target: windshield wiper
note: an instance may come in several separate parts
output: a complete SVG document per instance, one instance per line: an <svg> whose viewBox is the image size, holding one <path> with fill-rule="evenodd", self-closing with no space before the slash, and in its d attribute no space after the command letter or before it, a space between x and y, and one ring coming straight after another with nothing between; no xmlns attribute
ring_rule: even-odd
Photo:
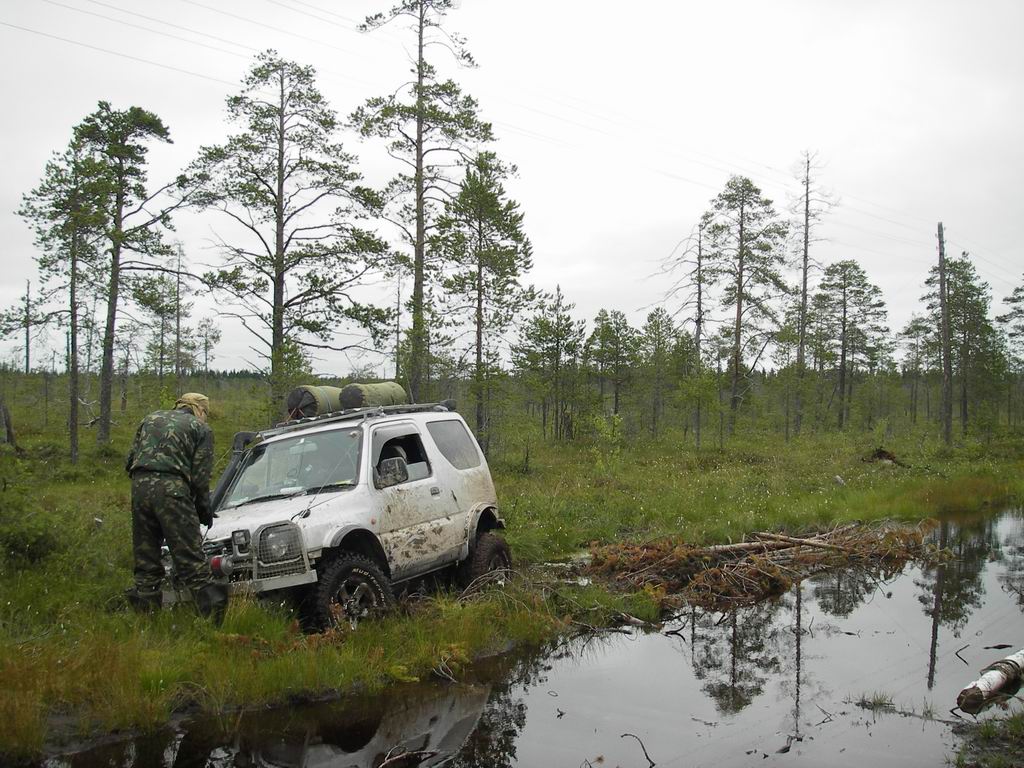
<svg viewBox="0 0 1024 768"><path fill-rule="evenodd" d="M327 491L338 490L343 488L354 487L355 483L351 480L344 480L311 487L305 490L305 495L315 495Z"/></svg>
<svg viewBox="0 0 1024 768"><path fill-rule="evenodd" d="M233 508L247 504L269 500L284 498L289 498L304 493L306 489L299 488L286 492L281 492L257 496L245 499L228 508Z"/></svg>

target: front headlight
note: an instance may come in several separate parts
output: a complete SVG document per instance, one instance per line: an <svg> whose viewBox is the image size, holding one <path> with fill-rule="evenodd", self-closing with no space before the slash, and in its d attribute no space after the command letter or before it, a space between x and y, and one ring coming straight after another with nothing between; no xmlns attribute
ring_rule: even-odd
<svg viewBox="0 0 1024 768"><path fill-rule="evenodd" d="M299 556L299 548L298 531L290 526L268 530L263 533L260 549L261 561L270 562L291 559Z"/></svg>
<svg viewBox="0 0 1024 768"><path fill-rule="evenodd" d="M245 529L233 531L231 539L236 553L240 554L248 551L250 544L251 536L249 530Z"/></svg>

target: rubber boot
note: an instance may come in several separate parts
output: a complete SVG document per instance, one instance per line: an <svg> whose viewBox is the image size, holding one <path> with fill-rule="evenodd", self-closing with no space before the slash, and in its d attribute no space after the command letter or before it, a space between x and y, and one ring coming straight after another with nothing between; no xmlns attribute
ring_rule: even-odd
<svg viewBox="0 0 1024 768"><path fill-rule="evenodd" d="M140 591L136 586L125 590L125 597L131 608L136 612L142 614L154 613L160 610L162 606L162 591L157 590L153 591L148 590Z"/></svg>
<svg viewBox="0 0 1024 768"><path fill-rule="evenodd" d="M197 611L200 615L211 619L216 626L221 626L228 603L228 586L212 582L199 589L195 595L195 603Z"/></svg>

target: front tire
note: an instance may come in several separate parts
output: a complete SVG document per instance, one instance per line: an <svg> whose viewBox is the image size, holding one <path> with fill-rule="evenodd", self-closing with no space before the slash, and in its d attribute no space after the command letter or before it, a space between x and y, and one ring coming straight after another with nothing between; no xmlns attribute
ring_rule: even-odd
<svg viewBox="0 0 1024 768"><path fill-rule="evenodd" d="M321 572L313 596L313 617L318 629L331 629L347 625L355 630L361 620L383 616L394 607L394 596L390 581L375 561L365 556L348 552L342 552L333 558Z"/></svg>
<svg viewBox="0 0 1024 768"><path fill-rule="evenodd" d="M463 586L467 587L480 578L494 571L505 571L511 569L512 563L509 545L503 536L492 532L485 532L479 536L472 553L462 565L460 572L461 579Z"/></svg>

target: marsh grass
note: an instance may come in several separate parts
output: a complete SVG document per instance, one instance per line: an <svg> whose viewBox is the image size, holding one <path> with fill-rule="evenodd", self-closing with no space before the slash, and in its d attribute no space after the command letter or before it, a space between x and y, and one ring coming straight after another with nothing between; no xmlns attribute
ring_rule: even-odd
<svg viewBox="0 0 1024 768"><path fill-rule="evenodd" d="M965 740L954 763L958 766L976 768L1008 768L1021 765L1019 756L1024 748L1024 711L1019 710L1004 717L989 719L959 727L958 734Z"/></svg>
<svg viewBox="0 0 1024 768"><path fill-rule="evenodd" d="M657 620L664 596L652 591L614 595L601 586L539 583L529 577L530 564L568 556L589 544L672 536L697 544L736 540L753 529L797 529L849 520L918 519L937 514L982 511L1024 496L1024 468L1019 444L967 445L951 453L918 439L888 445L910 468L863 462L874 444L845 436L811 437L782 446L770 437L750 436L723 451L682 448L680 435L623 445L613 452L586 444L532 445L529 473L515 452L490 457L516 563L528 576L466 600L445 592L408 605L387 619L352 632L303 636L290 609L264 602L234 601L219 631L180 607L152 617L135 617L124 609L121 592L131 581L129 491L122 460L135 420L126 416L116 427L114 447L101 450L85 445L79 467L64 461L60 432L31 426L20 434L24 453L0 452L0 751L9 756L33 755L55 736L54 717L73 723L78 734L159 727L175 711L220 712L357 688L368 690L434 676L440 665L456 677L473 659L521 644L539 644L575 623L598 626L626 615ZM245 425L243 403L212 421L222 458L236 425Z"/></svg>
<svg viewBox="0 0 1024 768"><path fill-rule="evenodd" d="M862 693L857 699L852 701L856 706L873 712L888 711L895 711L896 708L892 697L884 692L876 691L871 693Z"/></svg>

